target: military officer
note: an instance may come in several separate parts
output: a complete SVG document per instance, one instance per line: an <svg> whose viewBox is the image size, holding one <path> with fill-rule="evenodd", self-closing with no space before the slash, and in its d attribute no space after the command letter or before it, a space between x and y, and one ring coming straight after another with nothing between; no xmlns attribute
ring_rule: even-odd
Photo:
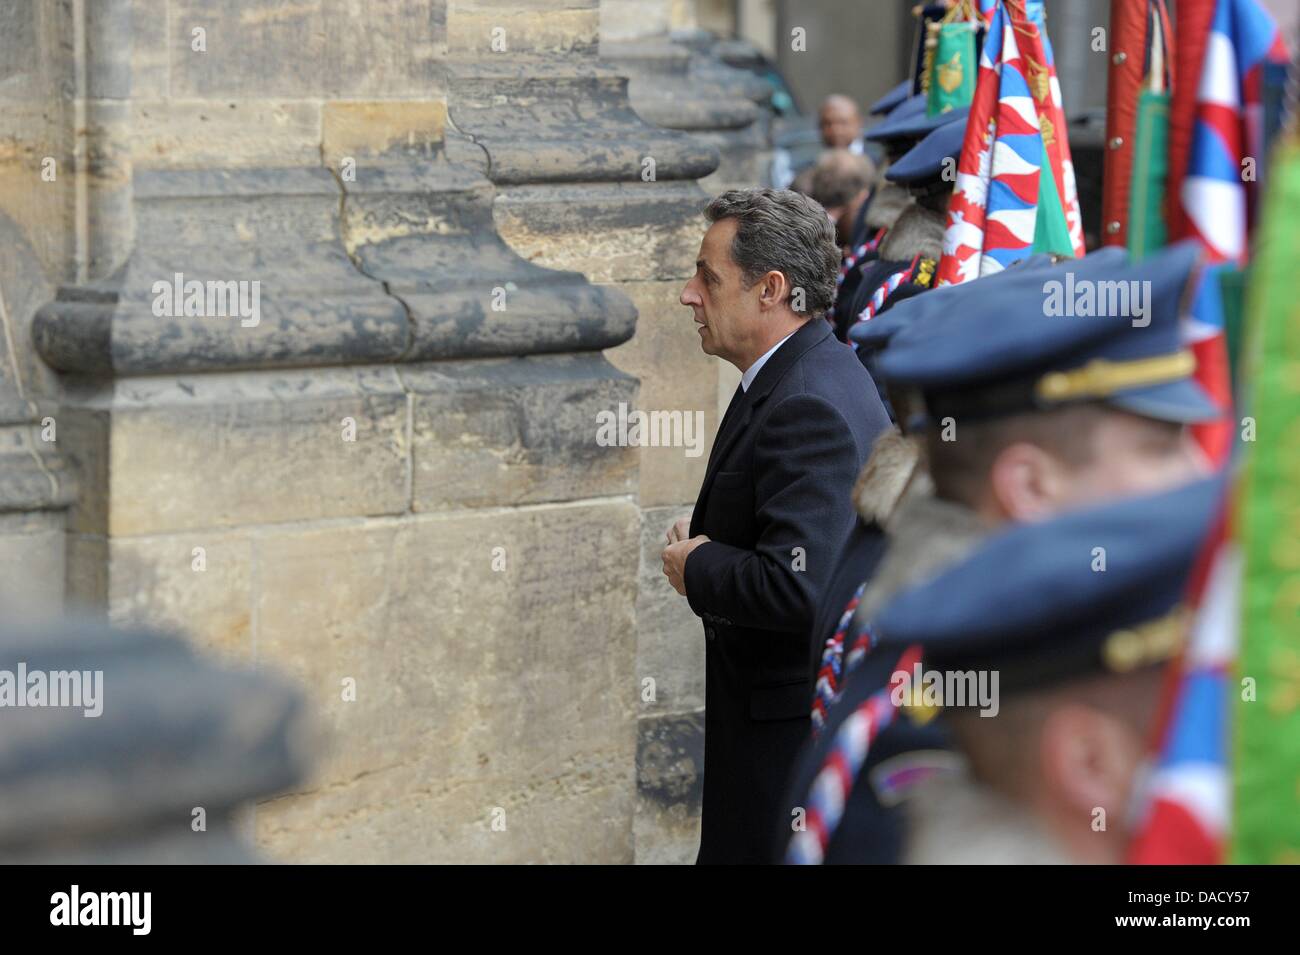
<svg viewBox="0 0 1300 955"><path fill-rule="evenodd" d="M788 862L1029 863L1123 861L1138 775L1157 704L1163 666L1183 645L1189 616L1183 604L1191 568L1223 501L1225 482L1219 476L1167 491L1073 511L1048 521L1012 526L930 581L898 594L878 615L879 652L899 661L883 688L851 680L818 741L804 784L804 824L795 827L785 853ZM918 758L892 741L898 729L929 724L942 720L953 744L945 760ZM861 811L863 806L897 806L890 816Z"/></svg>
<svg viewBox="0 0 1300 955"><path fill-rule="evenodd" d="M1208 470L1185 426L1220 414L1191 378L1195 366L1179 338L1179 303L1197 268L1197 250L1183 244L1134 266L1116 264L1122 253L1110 251L1048 267L1017 269L901 302L888 316L894 329L880 357L879 372L925 416L921 440L888 433L879 439L853 493L861 521L832 576L826 599L842 604L820 608L816 633L825 635L816 671L813 726L824 723L852 665L861 666L854 679L883 686L896 661L870 653L873 616L895 593L922 580L963 555L1000 524L1035 521L1090 502L1185 484ZM1051 316L1046 304L1056 286L1084 289L1103 283L1146 283L1149 292L1137 315ZM920 728L918 741L900 740L900 751L944 746L929 728ZM795 792L807 784L807 761L796 775ZM857 588L844 596L856 572ZM871 527L887 536L873 541Z"/></svg>

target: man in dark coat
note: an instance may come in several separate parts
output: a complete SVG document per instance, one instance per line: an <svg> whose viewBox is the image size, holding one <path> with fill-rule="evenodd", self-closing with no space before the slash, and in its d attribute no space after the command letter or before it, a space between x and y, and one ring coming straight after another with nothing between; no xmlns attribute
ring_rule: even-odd
<svg viewBox="0 0 1300 955"><path fill-rule="evenodd" d="M682 292L681 303L692 308L704 351L735 364L743 377L720 426L692 518L669 529L663 572L706 624L706 738L700 862L767 862L786 781L797 751L810 732L812 624L833 564L855 521L849 488L888 420L869 374L820 318L832 300L839 254L825 209L793 191L735 190L717 197L705 211L711 225L702 243L695 274Z"/></svg>

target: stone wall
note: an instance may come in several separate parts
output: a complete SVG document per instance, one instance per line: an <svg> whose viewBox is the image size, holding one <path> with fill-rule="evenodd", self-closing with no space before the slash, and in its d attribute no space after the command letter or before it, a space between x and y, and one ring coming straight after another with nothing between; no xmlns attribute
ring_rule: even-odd
<svg viewBox="0 0 1300 955"><path fill-rule="evenodd" d="M30 347L30 324L36 309L51 297L54 284L82 255L75 224L85 221L86 203L78 200L66 159L74 150L71 109L60 97L64 78L57 67L59 39L69 24L62 5L28 2L0 4L0 184L0 603L7 617L52 617L64 602L64 512L74 493L74 480L58 450L57 380Z"/></svg>
<svg viewBox="0 0 1300 955"><path fill-rule="evenodd" d="M716 144L647 122L628 99L626 75L598 55L601 10L596 0L289 4L264 0L99 0L94 4L0 0L8 79L0 151L0 288L7 352L0 353L0 465L10 497L0 501L0 567L22 564L45 605L78 604L118 624L181 627L195 645L233 662L271 668L295 678L332 743L314 778L256 810L258 847L284 861L681 861L693 856L701 745L702 659L697 621L659 575L658 541L673 518L689 510L709 449L600 447L597 415L624 407L704 413L707 438L736 379L700 353L688 312L676 303L702 233L700 180L720 168ZM57 439L38 443L45 418L57 424ZM55 158L57 178L40 177L44 156Z"/></svg>

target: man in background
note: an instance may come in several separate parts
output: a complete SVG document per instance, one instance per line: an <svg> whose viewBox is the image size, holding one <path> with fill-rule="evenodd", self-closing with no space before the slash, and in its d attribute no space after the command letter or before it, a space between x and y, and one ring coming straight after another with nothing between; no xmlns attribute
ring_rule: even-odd
<svg viewBox="0 0 1300 955"><path fill-rule="evenodd" d="M832 94L823 101L819 111L819 129L824 146L828 149L845 149L858 156L864 154L863 121L856 102L850 97L840 94Z"/></svg>
<svg viewBox="0 0 1300 955"><path fill-rule="evenodd" d="M846 256L865 236L864 212L867 208L876 174L874 164L864 156L854 154L845 149L836 149L823 154L814 167L808 195L824 207L834 223L836 241Z"/></svg>
<svg viewBox="0 0 1300 955"><path fill-rule="evenodd" d="M842 94L832 94L824 100L818 112L818 130L822 146L827 150L843 149L855 155L867 155L863 133L863 119L854 99ZM772 157L771 180L777 188L789 188L807 195L810 191L814 164L795 166L789 150L778 147Z"/></svg>

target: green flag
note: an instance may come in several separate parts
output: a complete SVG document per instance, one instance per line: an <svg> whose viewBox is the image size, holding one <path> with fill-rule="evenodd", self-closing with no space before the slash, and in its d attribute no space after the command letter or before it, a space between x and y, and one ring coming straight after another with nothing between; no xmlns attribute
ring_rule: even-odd
<svg viewBox="0 0 1300 955"><path fill-rule="evenodd" d="M1248 279L1248 270L1225 265L1219 267L1218 277L1226 343L1228 351L1230 375L1233 395L1239 395L1242 379L1242 363L1243 337L1245 333L1245 321L1244 310Z"/></svg>
<svg viewBox="0 0 1300 955"><path fill-rule="evenodd" d="M933 117L950 110L970 105L974 92L978 65L974 24L958 21L938 24L927 41L936 43L930 50L930 71L927 87L927 116Z"/></svg>
<svg viewBox="0 0 1300 955"><path fill-rule="evenodd" d="M1300 863L1300 303L1295 294L1295 280L1300 271L1300 244L1295 233L1300 217L1300 141L1293 137L1279 143L1273 158L1255 250L1246 302L1247 339L1243 356L1244 410L1255 430L1246 444L1235 518L1243 562L1240 610L1239 682L1233 695L1235 709L1234 810L1229 858L1236 863Z"/></svg>
<svg viewBox="0 0 1300 955"><path fill-rule="evenodd" d="M1068 257L1074 256L1073 245L1066 220L1064 209L1056 185L1046 145L1042 149L1035 233L1032 249L1033 253L1047 252Z"/></svg>
<svg viewBox="0 0 1300 955"><path fill-rule="evenodd" d="M1133 164L1130 188L1129 205L1128 249L1133 261L1139 261L1149 253L1164 246L1166 242L1164 204L1167 174L1167 150L1169 97L1167 93L1145 90L1139 96L1134 136Z"/></svg>

